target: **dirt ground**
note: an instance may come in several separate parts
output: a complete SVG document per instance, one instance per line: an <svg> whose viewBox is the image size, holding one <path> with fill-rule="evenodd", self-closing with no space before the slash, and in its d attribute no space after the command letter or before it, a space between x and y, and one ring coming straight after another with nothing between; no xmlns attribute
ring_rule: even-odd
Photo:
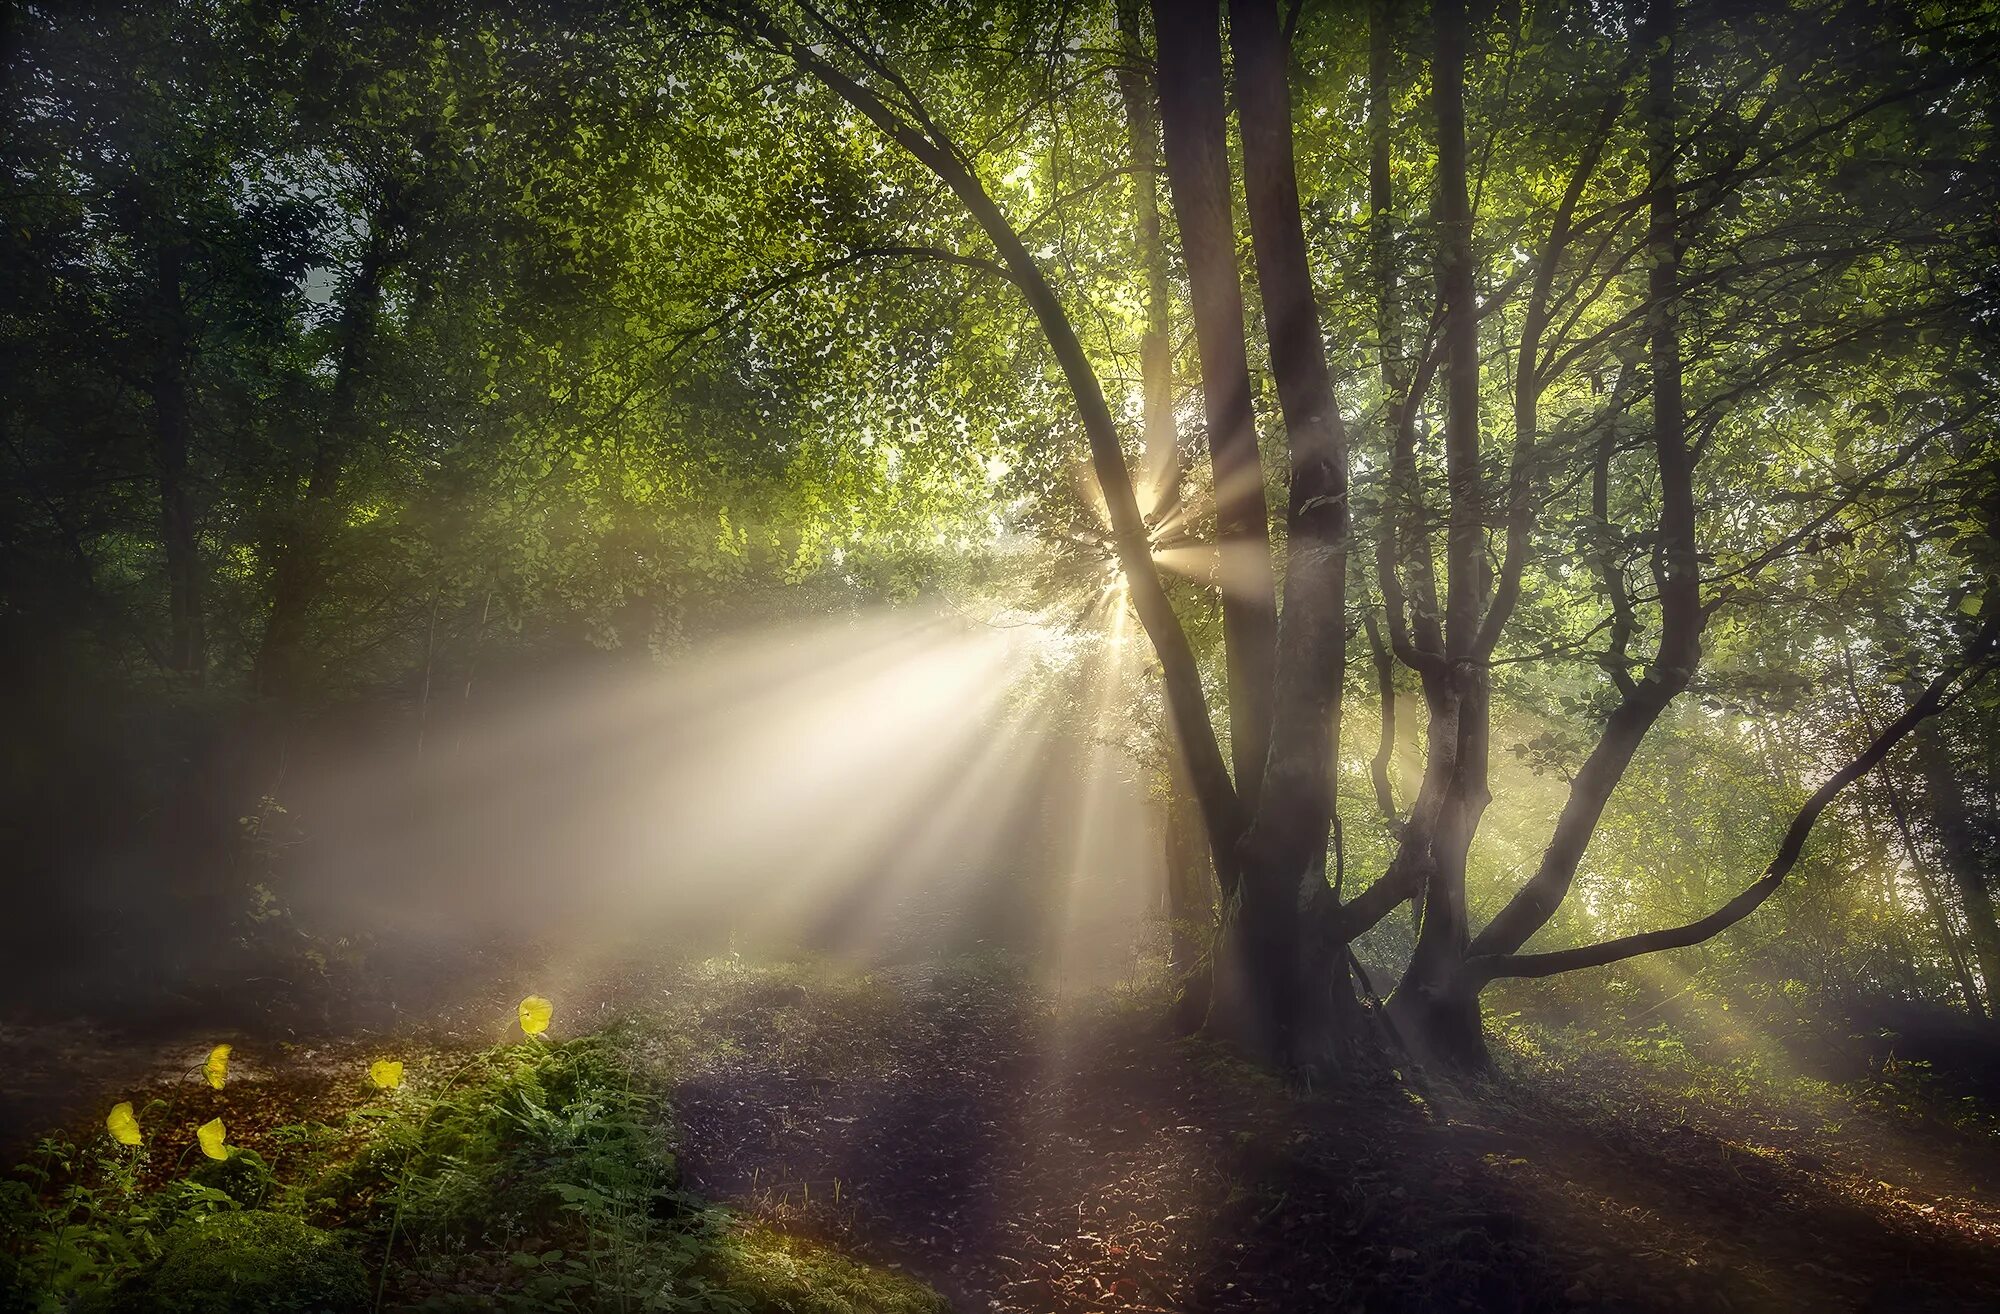
<svg viewBox="0 0 2000 1314"><path fill-rule="evenodd" d="M1471 1091L1427 1083L1428 1099L1398 1081L1305 1095L1289 1091L1197 1043L1173 1039L1132 1012L1064 1018L1002 989L914 973L895 984L888 1028L867 1060L839 1042L840 1012L794 987L724 1018L729 1037L680 1081L686 1171L705 1192L780 1223L837 1240L922 1276L967 1311L1182 1310L1960 1310L2000 1306L2000 1147L1972 1142L1906 1146L1894 1161L1852 1162L1750 1110L1653 1109L1650 1121L1605 1111L1588 1089L1500 1080Z"/></svg>
<svg viewBox="0 0 2000 1314"><path fill-rule="evenodd" d="M558 996L558 1033L613 1026L670 1093L684 1173L699 1192L785 1228L830 1240L931 1282L962 1311L1828 1310L1933 1311L2000 1308L2000 1145L1968 1134L1878 1124L1820 1128L1751 1102L1732 1108L1638 1095L1616 1061L1541 1078L1515 1070L1473 1088L1424 1077L1301 1093L1259 1074L1204 1041L1175 1038L1157 1023L1157 1001L1138 994L1057 1005L1004 972L902 968L864 978L737 968L620 975ZM395 1031L321 1038L251 1034L140 1039L74 1025L6 1028L0 1118L11 1151L33 1130L60 1123L90 1134L111 1098L168 1084L217 1038L238 1043L228 1100L232 1140L255 1145L261 1127L337 1106L373 1056L390 1051L436 1055L498 1039L511 1006L499 993Z"/></svg>

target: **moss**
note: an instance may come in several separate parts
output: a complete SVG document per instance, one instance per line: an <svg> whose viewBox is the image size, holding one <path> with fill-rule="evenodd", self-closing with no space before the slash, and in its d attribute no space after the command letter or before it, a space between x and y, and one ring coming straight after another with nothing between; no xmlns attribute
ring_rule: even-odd
<svg viewBox="0 0 2000 1314"><path fill-rule="evenodd" d="M859 1262L825 1246L755 1225L735 1230L718 1244L710 1264L717 1283L759 1314L946 1314L950 1306L936 1292L906 1276Z"/></svg>
<svg viewBox="0 0 2000 1314"><path fill-rule="evenodd" d="M334 1235L290 1216L263 1211L226 1212L177 1227L165 1237L162 1256L120 1287L108 1307L119 1314L345 1314L369 1308L371 1295L365 1267Z"/></svg>

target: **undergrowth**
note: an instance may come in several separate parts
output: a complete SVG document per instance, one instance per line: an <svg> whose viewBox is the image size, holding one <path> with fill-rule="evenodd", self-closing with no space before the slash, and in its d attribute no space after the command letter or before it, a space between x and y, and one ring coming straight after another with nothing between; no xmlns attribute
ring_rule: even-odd
<svg viewBox="0 0 2000 1314"><path fill-rule="evenodd" d="M1725 1004L1684 1019L1655 1018L1643 1026L1538 1020L1514 1013L1488 1019L1495 1053L1505 1067L1633 1109L1661 1100L1695 1117L1718 1110L1725 1116L1755 1109L1767 1123L1830 1138L1863 1131L1944 1134L1983 1138L2000 1137L2000 1108L1944 1081L1922 1060L1864 1058L1856 1040L1828 1032L1809 1039L1825 1052L1844 1048L1859 1071L1841 1080L1809 1072L1773 1028L1748 1021L1724 1025L1716 1020Z"/></svg>
<svg viewBox="0 0 2000 1314"><path fill-rule="evenodd" d="M421 1310L710 1311L721 1314L913 1314L943 1309L939 1298L911 1280L854 1262L823 1247L746 1224L688 1193L678 1179L665 1101L635 1082L615 1039L591 1037L553 1045L533 1041L478 1051L450 1069L420 1075L329 1122L293 1124L270 1136L276 1166L242 1147L185 1172L164 1147L48 1140L5 1184L0 1216L0 1311L251 1310Z"/></svg>

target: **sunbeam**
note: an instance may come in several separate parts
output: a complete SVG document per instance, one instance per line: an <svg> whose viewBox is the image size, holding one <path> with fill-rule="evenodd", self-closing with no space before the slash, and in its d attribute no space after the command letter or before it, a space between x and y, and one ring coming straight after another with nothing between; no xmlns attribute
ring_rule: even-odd
<svg viewBox="0 0 2000 1314"><path fill-rule="evenodd" d="M618 954L648 939L822 949L867 962L990 941L1045 957L1057 979L1091 982L1117 960L1103 946L1136 943L1159 880L1154 825L1120 736L1138 662L1122 578L1101 588L1079 626L987 625L917 607L814 627L781 627L666 671L577 674L486 699L487 710L457 735L458 750L407 758L400 769L332 767L291 787L341 837L315 854L319 897L345 914L450 940L523 939L572 962Z"/></svg>

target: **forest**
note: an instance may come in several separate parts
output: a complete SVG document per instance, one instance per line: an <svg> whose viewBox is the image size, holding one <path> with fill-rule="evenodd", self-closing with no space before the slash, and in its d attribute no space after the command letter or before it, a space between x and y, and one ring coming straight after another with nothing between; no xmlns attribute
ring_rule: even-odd
<svg viewBox="0 0 2000 1314"><path fill-rule="evenodd" d="M0 896L0 1312L521 1310L832 1314L1097 1311L1947 1311L2000 1308L2000 20L1991 0L512 0L20 0L0 8Z"/></svg>

